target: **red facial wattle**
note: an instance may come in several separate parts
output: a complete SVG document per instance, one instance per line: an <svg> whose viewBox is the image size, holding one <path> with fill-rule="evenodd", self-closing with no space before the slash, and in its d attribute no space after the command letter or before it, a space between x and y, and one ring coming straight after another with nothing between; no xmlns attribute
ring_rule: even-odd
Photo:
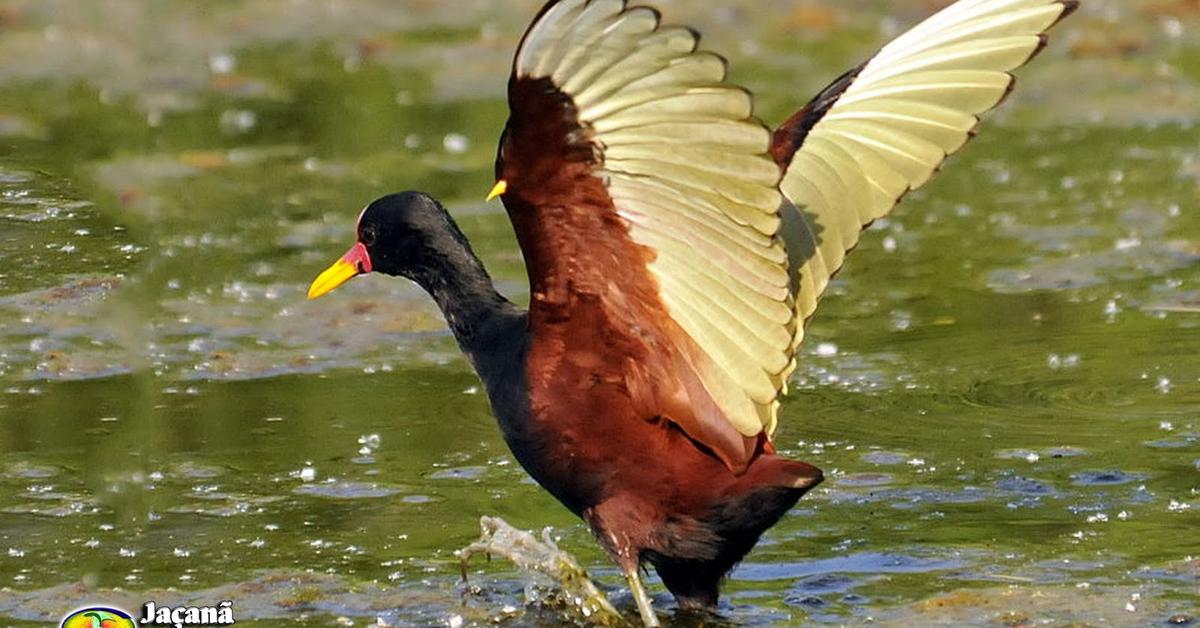
<svg viewBox="0 0 1200 628"><path fill-rule="evenodd" d="M326 294L357 275L373 272L373 264L366 246L361 242L357 242L341 258L318 276L311 285L308 292L308 299L315 299Z"/></svg>
<svg viewBox="0 0 1200 628"><path fill-rule="evenodd" d="M360 274L371 273L373 267L372 262L366 247L362 242L357 242L340 260L351 264L357 269Z"/></svg>

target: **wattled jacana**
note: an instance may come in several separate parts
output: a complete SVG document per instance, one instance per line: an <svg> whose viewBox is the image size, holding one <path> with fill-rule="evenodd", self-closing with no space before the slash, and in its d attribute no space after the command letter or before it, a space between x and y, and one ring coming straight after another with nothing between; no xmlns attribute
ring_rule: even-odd
<svg viewBox="0 0 1200 628"><path fill-rule="evenodd" d="M435 298L460 346L483 381L505 440L527 472L587 524L626 576L646 625L658 624L637 572L642 563L651 563L682 607L715 607L720 581L802 495L823 480L820 469L776 456L771 437L808 317L865 226L889 212L907 192L922 185L973 136L981 114L999 104L1013 86L1011 71L1029 61L1045 44L1045 32L1078 6L1074 0L960 0L884 47L874 57L840 77L773 133L753 117L751 94L727 82L725 60L698 48L698 36L690 29L664 26L653 8L626 6L625 0L553 0L540 12L518 48L508 91L511 114L500 144L493 196L502 196L526 261L532 296L527 312L502 297L446 209L427 195L410 191L376 200L359 216L356 245L313 283L308 296L317 298L358 274L377 272L413 279Z"/></svg>

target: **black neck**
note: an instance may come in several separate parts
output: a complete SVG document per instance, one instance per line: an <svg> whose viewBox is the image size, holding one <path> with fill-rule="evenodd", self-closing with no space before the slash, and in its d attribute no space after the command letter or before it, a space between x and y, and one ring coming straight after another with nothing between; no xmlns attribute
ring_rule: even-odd
<svg viewBox="0 0 1200 628"><path fill-rule="evenodd" d="M530 339L525 312L499 294L482 264L451 220L451 237L449 242L440 238L434 246L437 252L428 256L432 263L422 265L411 277L433 297L443 313L460 347L485 385L492 408L507 440L524 438L529 412L526 373L524 366Z"/></svg>
<svg viewBox="0 0 1200 628"><path fill-rule="evenodd" d="M516 307L496 291L493 281L482 264L452 220L448 220L449 230L445 237L436 238L424 264L412 271L412 278L434 298L461 348L478 368L480 355L491 352L508 343L496 335L514 333L506 323L521 315Z"/></svg>

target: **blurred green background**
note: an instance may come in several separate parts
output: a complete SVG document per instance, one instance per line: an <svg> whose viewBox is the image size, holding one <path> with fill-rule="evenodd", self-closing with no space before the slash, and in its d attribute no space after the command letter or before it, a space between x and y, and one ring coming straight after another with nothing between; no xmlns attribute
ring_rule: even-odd
<svg viewBox="0 0 1200 628"><path fill-rule="evenodd" d="M480 514L501 515L519 527L551 526L607 586L621 583L582 525L528 480L502 444L478 384L431 303L412 285L382 277L361 278L326 300L305 302L306 283L350 244L357 210L382 193L417 188L445 199L507 295L527 299L520 256L500 205L486 205L512 49L541 0L0 0L0 625L42 626L85 602L234 601L239 625L558 625L572 616L540 600L547 586L503 563L476 564L465 588L451 552L474 539ZM814 321L777 440L782 450L824 468L830 479L776 527L729 581L723 613L735 623L1066 624L1144 625L1195 616L1200 594L1200 4L1193 0L1085 0L973 145L864 239ZM781 121L826 83L946 1L662 0L666 20L696 26L731 62L734 79L756 91L764 120Z"/></svg>

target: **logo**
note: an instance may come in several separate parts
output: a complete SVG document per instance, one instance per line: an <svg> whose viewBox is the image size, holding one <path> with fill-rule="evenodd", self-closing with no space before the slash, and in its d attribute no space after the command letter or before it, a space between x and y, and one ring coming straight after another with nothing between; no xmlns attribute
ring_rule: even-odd
<svg viewBox="0 0 1200 628"><path fill-rule="evenodd" d="M162 606L150 600L143 605L141 620L136 623L128 612L114 608L104 607L89 607L76 610L62 620L59 628L138 628L137 624L171 626L175 628L183 628L187 626L227 626L235 623L232 611L232 601L225 600L214 606L190 606L176 607Z"/></svg>
<svg viewBox="0 0 1200 628"><path fill-rule="evenodd" d="M225 600L214 606L191 606L177 607L161 606L151 600L143 605L141 624L172 626L174 628L182 628L186 626L225 626L234 624L231 601Z"/></svg>
<svg viewBox="0 0 1200 628"><path fill-rule="evenodd" d="M135 622L129 614L119 609L104 607L90 607L77 610L63 619L60 628L135 628Z"/></svg>

